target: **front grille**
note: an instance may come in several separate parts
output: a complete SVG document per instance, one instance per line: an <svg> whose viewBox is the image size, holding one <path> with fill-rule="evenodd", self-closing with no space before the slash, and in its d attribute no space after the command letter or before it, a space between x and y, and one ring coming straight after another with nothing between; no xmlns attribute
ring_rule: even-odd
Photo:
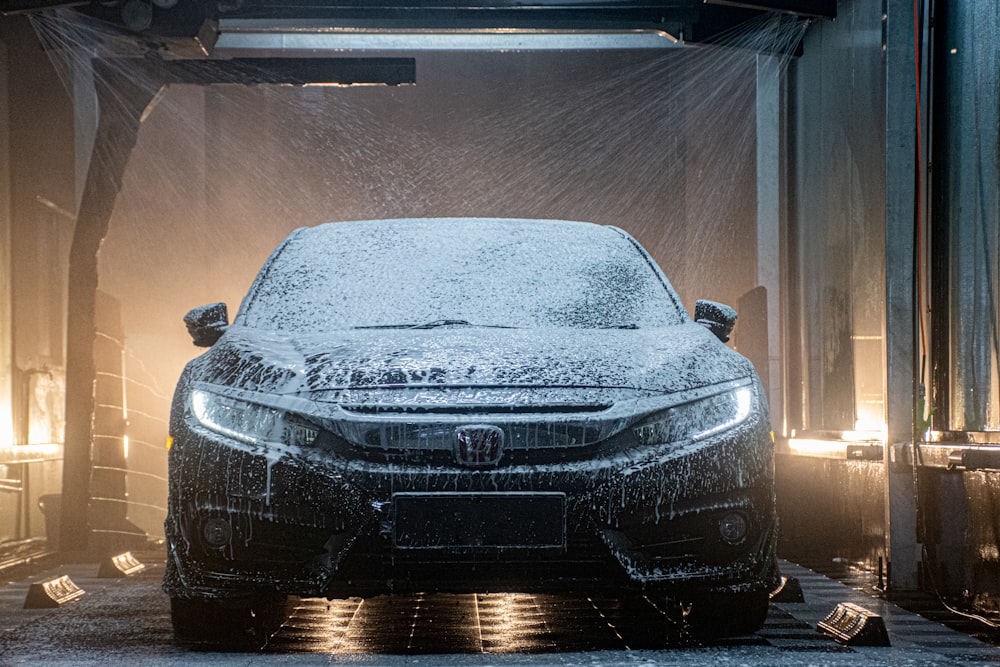
<svg viewBox="0 0 1000 667"><path fill-rule="evenodd" d="M452 442L453 429L449 429L434 441L407 440L403 439L391 440L385 445L384 433L370 432L359 442L354 442L327 431L321 433L314 444L332 451L339 457L379 463L394 463L414 466L461 467L457 462ZM600 440L592 438L584 444L578 444L571 438L546 437L542 432L535 434L526 430L517 437L508 439L505 451L497 466L536 465L587 460L611 454L638 444L631 430L626 430L611 437Z"/></svg>
<svg viewBox="0 0 1000 667"><path fill-rule="evenodd" d="M602 412L611 408L612 404L535 405L493 404L432 406L424 405L387 404L380 405L367 404L341 405L340 407L347 412L357 414L400 415L408 414L417 415L433 414L463 416L473 415L518 414L573 414Z"/></svg>

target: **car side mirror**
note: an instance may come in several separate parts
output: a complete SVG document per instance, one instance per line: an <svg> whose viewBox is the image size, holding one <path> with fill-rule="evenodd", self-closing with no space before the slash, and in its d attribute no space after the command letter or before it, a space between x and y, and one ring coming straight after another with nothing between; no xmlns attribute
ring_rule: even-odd
<svg viewBox="0 0 1000 667"><path fill-rule="evenodd" d="M184 322L195 346L202 347L212 347L228 328L228 313L226 304L220 302L192 309L184 317Z"/></svg>
<svg viewBox="0 0 1000 667"><path fill-rule="evenodd" d="M723 342L728 342L738 316L737 311L730 306L709 300L697 300L695 308L695 321L706 327Z"/></svg>

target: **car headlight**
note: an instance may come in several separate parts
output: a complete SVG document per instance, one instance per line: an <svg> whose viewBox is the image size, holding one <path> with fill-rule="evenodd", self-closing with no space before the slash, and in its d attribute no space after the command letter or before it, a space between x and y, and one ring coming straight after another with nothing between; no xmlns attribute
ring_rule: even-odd
<svg viewBox="0 0 1000 667"><path fill-rule="evenodd" d="M232 438L249 443L275 442L300 446L312 445L318 435L318 429L295 414L270 407L196 389L191 392L191 412L200 424L209 429Z"/></svg>
<svg viewBox="0 0 1000 667"><path fill-rule="evenodd" d="M663 444L688 440L697 441L732 428L745 420L751 412L753 395L751 387L741 387L732 391L722 393L671 408L654 416L633 428L633 433L643 445Z"/></svg>

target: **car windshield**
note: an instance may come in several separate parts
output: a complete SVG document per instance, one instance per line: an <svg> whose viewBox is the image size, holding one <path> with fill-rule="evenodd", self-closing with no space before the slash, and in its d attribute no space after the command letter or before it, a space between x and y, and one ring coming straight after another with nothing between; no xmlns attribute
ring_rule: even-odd
<svg viewBox="0 0 1000 667"><path fill-rule="evenodd" d="M429 219L330 223L297 231L265 266L245 300L235 323L251 327L305 334L345 328L424 328L468 326L613 328L657 327L680 323L683 319L673 290L630 239L614 229L585 223L467 219L429 220Z"/></svg>

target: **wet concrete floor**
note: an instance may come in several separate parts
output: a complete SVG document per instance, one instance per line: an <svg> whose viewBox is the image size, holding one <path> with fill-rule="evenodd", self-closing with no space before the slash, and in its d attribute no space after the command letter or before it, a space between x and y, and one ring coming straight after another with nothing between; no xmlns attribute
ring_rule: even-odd
<svg viewBox="0 0 1000 667"><path fill-rule="evenodd" d="M867 664L945 665L1000 664L1000 650L791 563L782 563L783 572L801 580L805 602L772 604L765 627L759 633L707 644L689 637L675 621L642 596L617 597L605 594L435 594L339 600L306 599L295 601L285 622L259 645L230 651L214 647L177 646L172 639L168 603L159 586L163 570L162 557L152 552L139 556L148 565L143 573L123 579L99 579L95 562L60 566L0 585L0 664L106 664L116 660L138 665L236 664L493 665L621 665L652 664L717 665L734 664L812 665ZM886 648L846 647L817 632L816 624L840 602L853 601L883 616L893 646ZM66 574L87 593L78 600L54 609L23 609L30 582Z"/></svg>

